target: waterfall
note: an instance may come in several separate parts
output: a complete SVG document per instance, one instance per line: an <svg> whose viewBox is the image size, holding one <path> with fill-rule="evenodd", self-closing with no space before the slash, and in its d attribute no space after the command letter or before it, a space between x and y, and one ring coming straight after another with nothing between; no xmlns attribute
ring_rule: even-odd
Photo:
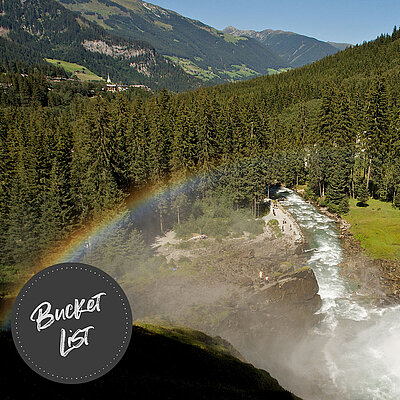
<svg viewBox="0 0 400 400"><path fill-rule="evenodd" d="M317 351L321 352L326 364L320 366L322 373L326 378L326 382L320 382L322 392L331 399L365 400L374 399L400 399L400 306L384 308L377 308L358 303L346 281L340 276L338 264L342 261L343 253L335 222L321 213L313 206L304 201L299 195L288 189L280 189L277 194L284 198L283 205L293 215L310 244L310 248L314 249L308 263L315 273L320 288L319 293L322 300L322 306L319 312L323 315L321 322L315 329L315 334L325 339L316 341Z"/></svg>

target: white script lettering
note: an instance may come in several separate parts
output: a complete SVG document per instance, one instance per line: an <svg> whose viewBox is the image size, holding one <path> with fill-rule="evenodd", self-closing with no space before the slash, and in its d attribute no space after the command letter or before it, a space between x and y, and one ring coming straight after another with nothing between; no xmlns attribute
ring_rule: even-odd
<svg viewBox="0 0 400 400"><path fill-rule="evenodd" d="M66 335L66 331L63 327L61 330L60 345L60 355L65 358L71 351L80 347L84 344L89 346L88 338L89 330L94 328L93 326L89 326L83 329L79 329L75 331L72 336L68 337L67 342L67 350L65 343ZM79 336L79 335L83 333L83 336ZM73 332L70 330L71 334Z"/></svg>
<svg viewBox="0 0 400 400"><path fill-rule="evenodd" d="M37 306L30 316L30 320L36 323L36 327L39 332L49 327L56 321L75 318L76 320L80 319L82 313L87 312L101 311L100 304L101 296L106 295L106 293L102 292L91 297L87 302L86 310L84 306L86 299L80 299L82 300L75 299L73 304L68 304L64 309L55 309L54 315L51 312L51 304L46 301Z"/></svg>

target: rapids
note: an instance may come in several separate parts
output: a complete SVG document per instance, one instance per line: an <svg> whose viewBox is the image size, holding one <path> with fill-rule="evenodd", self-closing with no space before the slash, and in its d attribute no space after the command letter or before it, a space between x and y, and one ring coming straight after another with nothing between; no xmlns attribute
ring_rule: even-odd
<svg viewBox="0 0 400 400"><path fill-rule="evenodd" d="M314 271L320 288L319 293L322 300L322 306L319 312L323 315L322 321L315 329L314 333L322 339L315 342L320 348L314 350L320 352L324 365L319 365L320 372L326 379L316 381L325 398L334 399L362 400L379 399L400 399L400 306L378 309L365 304L360 304L354 296L350 286L340 275L338 266L343 257L341 244L334 221L322 214L313 206L303 200L299 195L288 189L280 189L277 194L284 199L282 203L299 224L313 251L308 264Z"/></svg>

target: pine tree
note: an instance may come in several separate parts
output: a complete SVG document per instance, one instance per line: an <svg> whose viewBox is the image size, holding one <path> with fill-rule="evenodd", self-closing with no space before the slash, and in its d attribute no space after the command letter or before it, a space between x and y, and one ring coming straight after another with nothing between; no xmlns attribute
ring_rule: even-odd
<svg viewBox="0 0 400 400"><path fill-rule="evenodd" d="M171 168L175 176L181 177L185 177L194 172L198 162L197 145L198 147L194 124L193 117L188 107L185 105L178 109L174 129L174 137L172 142L171 157Z"/></svg>
<svg viewBox="0 0 400 400"><path fill-rule="evenodd" d="M357 200L363 205L365 205L369 198L369 195L367 187L365 181L362 181L357 191L358 195L357 196Z"/></svg>
<svg viewBox="0 0 400 400"><path fill-rule="evenodd" d="M388 99L385 79L379 70L368 93L365 114L365 119L364 144L368 158L367 175L367 185L369 188L372 171L376 165L376 158L381 155L385 154L387 150L389 131L388 108Z"/></svg>
<svg viewBox="0 0 400 400"><path fill-rule="evenodd" d="M132 156L130 152L130 148L132 144L134 132L133 124L133 120L130 115L129 103L128 103L126 98L121 95L120 94L112 104L111 112L112 124L113 147L112 156L110 161L114 172L114 175L119 187L129 190L130 183L129 178L130 161Z"/></svg>
<svg viewBox="0 0 400 400"><path fill-rule="evenodd" d="M117 176L118 172L113 161L113 157L115 149L115 141L111 125L111 116L104 100L97 100L88 106L87 111L82 119L75 126L71 174L73 182L75 200L79 206L79 219L82 221L95 215L100 216L105 210L109 210L119 206L122 202L124 197L123 191L118 187Z"/></svg>
<svg viewBox="0 0 400 400"><path fill-rule="evenodd" d="M346 160L342 152L332 152L332 164L330 169L329 184L327 190L326 199L326 203L330 211L340 214L347 212L348 208L348 199L347 195L348 185L348 176L349 176L347 168Z"/></svg>
<svg viewBox="0 0 400 400"><path fill-rule="evenodd" d="M150 175L149 146L150 146L149 142L150 128L148 118L145 112L143 104L140 102L135 104L135 112L133 116L131 138L127 150L129 159L128 172L129 180L134 187L140 188L148 183L150 179Z"/></svg>
<svg viewBox="0 0 400 400"><path fill-rule="evenodd" d="M337 109L337 99L336 94L334 91L334 86L332 83L327 85L324 89L320 111L319 116L319 134L318 143L323 147L331 145L336 127L335 125L336 121L335 117Z"/></svg>

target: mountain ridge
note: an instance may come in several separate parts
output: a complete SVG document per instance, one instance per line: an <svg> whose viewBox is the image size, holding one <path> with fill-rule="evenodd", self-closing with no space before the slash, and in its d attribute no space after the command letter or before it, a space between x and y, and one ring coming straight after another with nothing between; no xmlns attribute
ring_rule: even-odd
<svg viewBox="0 0 400 400"><path fill-rule="evenodd" d="M130 84L143 84L154 89L160 89L164 87L174 91L188 90L200 86L200 82L186 74L182 69L163 57L149 44L145 42L116 36L81 16L66 9L59 3L53 0L27 0L23 2L16 0L0 3L0 62L21 61L32 63L43 62L44 58L58 59L83 65L105 79L109 73L112 81Z"/></svg>
<svg viewBox="0 0 400 400"><path fill-rule="evenodd" d="M344 43L336 43L336 47L333 42L324 42L315 38L288 31L267 29L261 31L249 30L241 30L229 25L222 31L237 37L249 37L257 40L273 51L286 61L292 67L296 68L313 62L325 57L336 53L341 50L344 50L348 45Z"/></svg>
<svg viewBox="0 0 400 400"><path fill-rule="evenodd" d="M145 41L152 44L156 50L175 63L183 67L186 72L199 78L205 82L216 83L239 80L268 74L289 67L288 63L257 40L251 38L237 37L225 33L194 19L184 17L174 11L168 10L150 3L140 1L114 0L57 0L70 10L79 13L90 20L123 37Z"/></svg>
<svg viewBox="0 0 400 400"><path fill-rule="evenodd" d="M326 42L328 43L342 51L349 47L353 47L355 45L348 43L341 43L329 41Z"/></svg>

